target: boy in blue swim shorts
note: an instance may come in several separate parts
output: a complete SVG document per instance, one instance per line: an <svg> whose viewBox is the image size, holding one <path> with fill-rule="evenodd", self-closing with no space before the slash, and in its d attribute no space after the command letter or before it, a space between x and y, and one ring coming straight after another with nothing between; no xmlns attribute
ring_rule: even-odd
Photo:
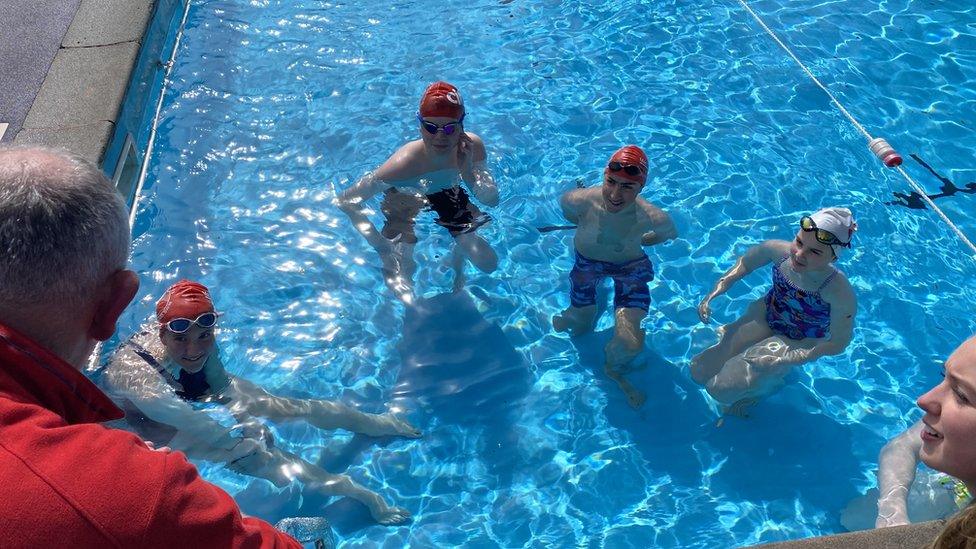
<svg viewBox="0 0 976 549"><path fill-rule="evenodd" d="M620 149L611 157L605 170L603 184L599 187L577 189L565 193L560 200L565 219L578 225L574 240L576 264L570 274L570 307L552 319L555 330L577 336L593 329L597 315L596 288L601 281L609 277L614 281L615 328L613 337L606 347L605 371L623 390L631 406L636 408L642 405L646 397L623 377L622 369L643 349L645 335L640 325L651 305L648 284L654 277L653 266L642 248L664 242L677 237L677 231L670 217L662 210L638 196L646 181L649 163L644 152L637 146L629 145Z"/></svg>

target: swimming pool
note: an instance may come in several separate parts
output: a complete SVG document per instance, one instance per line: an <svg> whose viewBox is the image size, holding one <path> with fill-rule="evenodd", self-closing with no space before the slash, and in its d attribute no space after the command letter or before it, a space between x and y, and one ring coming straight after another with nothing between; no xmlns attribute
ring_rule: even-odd
<svg viewBox="0 0 976 549"><path fill-rule="evenodd" d="M209 284L224 316L219 339L227 368L284 394L339 398L377 412L387 401L404 408L427 436L378 446L296 424L276 427L279 443L333 470L343 470L416 514L408 528L369 526L364 509L305 496L206 465L203 473L235 495L245 511L269 519L325 514L348 546L490 546L724 547L838 532L843 506L871 485L879 447L919 417L912 401L939 378L938 364L973 328L975 262L933 213L885 204L908 187L874 159L856 132L734 1L570 2L471 1L354 3L214 0L193 2L165 103L157 142L136 220L133 264L144 280L139 299L123 318L120 334L134 331L168 284L183 276ZM976 100L976 9L954 10L922 0L820 3L761 1L753 5L861 121L906 154L906 168L933 194L942 183L907 154L914 153L961 189L976 178L971 156ZM789 238L801 214L834 203L851 206L861 222L854 253L841 261L861 299L855 339L846 354L805 366L784 390L756 406L750 419L718 419L685 368L689 357L715 340L714 327L699 324L694 307L744 246L772 237ZM469 271L468 291L451 297L446 235L428 217L418 226L421 306L410 310L392 300L381 279L378 259L332 203L334 196L417 132L412 115L425 84L438 78L459 84L468 106L467 128L484 137L503 200L482 232L500 251L501 267L491 276ZM595 335L573 340L553 334L548 319L567 304L570 232L538 233L537 227L561 223L556 198L579 182L595 185L608 154L627 141L644 145L656 174L642 195L670 212L682 233L678 241L650 250L657 272L648 321L648 366L634 382L649 393L646 405L635 413L599 370L611 320L605 314ZM716 321L729 322L768 285L768 272L756 273L713 304ZM959 192L936 202L972 237L975 196Z"/></svg>

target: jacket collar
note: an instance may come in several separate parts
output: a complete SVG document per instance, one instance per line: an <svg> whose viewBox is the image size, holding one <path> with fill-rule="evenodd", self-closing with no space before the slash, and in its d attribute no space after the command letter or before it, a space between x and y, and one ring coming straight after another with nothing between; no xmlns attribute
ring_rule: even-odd
<svg viewBox="0 0 976 549"><path fill-rule="evenodd" d="M35 403L58 414L70 424L101 422L123 418L124 414L101 390L77 369L24 335L1 323L0 325L0 393L15 400Z"/></svg>

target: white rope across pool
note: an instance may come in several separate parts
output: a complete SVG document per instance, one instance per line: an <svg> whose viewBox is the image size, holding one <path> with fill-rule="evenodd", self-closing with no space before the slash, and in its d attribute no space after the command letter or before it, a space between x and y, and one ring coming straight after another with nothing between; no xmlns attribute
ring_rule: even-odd
<svg viewBox="0 0 976 549"><path fill-rule="evenodd" d="M810 78L815 84L823 90L834 104L868 140L869 147L887 166L897 170L927 205L931 207L973 253L972 259L976 260L976 246L950 218L929 198L927 194L900 165L901 161L890 147L880 151L880 146L887 146L887 142L871 135L864 126L860 123L813 73L773 31L755 11L748 4L745 0L737 0L741 4L773 39L799 66ZM895 161L889 161L892 157L897 157Z"/></svg>

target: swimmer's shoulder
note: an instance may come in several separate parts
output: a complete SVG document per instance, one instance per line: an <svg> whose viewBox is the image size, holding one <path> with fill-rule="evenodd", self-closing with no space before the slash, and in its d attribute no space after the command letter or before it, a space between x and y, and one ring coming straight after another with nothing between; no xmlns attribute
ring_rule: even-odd
<svg viewBox="0 0 976 549"><path fill-rule="evenodd" d="M407 143L402 146L387 159L373 174L375 178L394 185L396 181L414 180L429 170L425 149L421 140L416 140Z"/></svg>
<svg viewBox="0 0 976 549"><path fill-rule="evenodd" d="M165 358L165 351L158 337L153 333L145 330L141 330L120 344L109 357L106 364L104 374L106 383L113 389L129 389L139 386L143 386L149 380L155 380L159 376L157 366L151 363L150 359L160 365L164 364Z"/></svg>
<svg viewBox="0 0 976 549"><path fill-rule="evenodd" d="M660 207L646 200L641 197L637 197L636 202L638 210L641 218L651 225L659 225L670 221L670 216Z"/></svg>
<svg viewBox="0 0 976 549"><path fill-rule="evenodd" d="M749 248L743 256L752 264L758 267L766 263L770 263L777 262L790 253L790 242L782 240L771 239L759 243Z"/></svg>
<svg viewBox="0 0 976 549"><path fill-rule="evenodd" d="M570 208L579 214L589 210L596 204L596 200L601 199L601 192L599 187L589 187L587 188L581 188L573 189L564 193L561 198L561 203L564 208Z"/></svg>
<svg viewBox="0 0 976 549"><path fill-rule="evenodd" d="M481 162L486 160L487 156L486 147L481 137L474 133L465 130L465 134L472 140L472 148L474 153L473 162Z"/></svg>
<svg viewBox="0 0 976 549"><path fill-rule="evenodd" d="M129 360L130 357L137 357L140 355L147 354L157 361L162 362L165 352L159 339L150 329L142 329L132 335L120 344L110 356L109 361L110 366ZM145 359L139 358L139 361L129 361L133 364L139 364L146 363Z"/></svg>
<svg viewBox="0 0 976 549"><path fill-rule="evenodd" d="M857 300L855 291L849 280L843 272L838 269L833 278L821 291L821 295L828 303L848 305L851 309L856 309Z"/></svg>

